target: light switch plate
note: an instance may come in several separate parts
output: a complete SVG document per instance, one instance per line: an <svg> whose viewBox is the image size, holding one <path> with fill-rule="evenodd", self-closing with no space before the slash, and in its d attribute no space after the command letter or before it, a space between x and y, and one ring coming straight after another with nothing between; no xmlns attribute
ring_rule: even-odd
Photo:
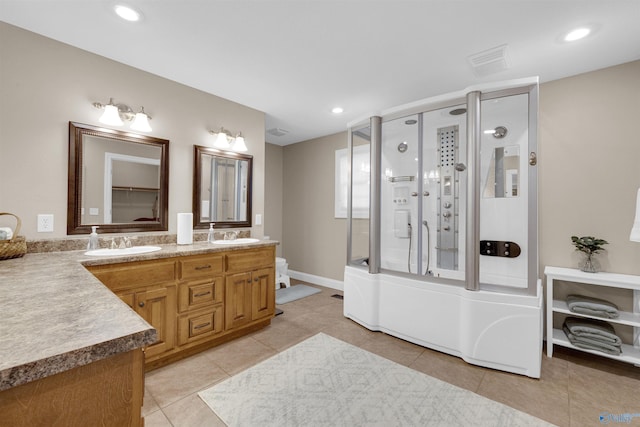
<svg viewBox="0 0 640 427"><path fill-rule="evenodd" d="M37 232L54 232L54 214L37 214Z"/></svg>
<svg viewBox="0 0 640 427"><path fill-rule="evenodd" d="M255 225L261 225L262 223L262 215L260 214L256 214L255 219Z"/></svg>

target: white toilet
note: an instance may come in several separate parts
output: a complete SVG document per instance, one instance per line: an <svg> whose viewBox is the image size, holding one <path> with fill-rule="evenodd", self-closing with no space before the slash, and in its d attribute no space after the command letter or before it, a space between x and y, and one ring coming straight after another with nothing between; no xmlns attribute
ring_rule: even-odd
<svg viewBox="0 0 640 427"><path fill-rule="evenodd" d="M290 287L290 279L288 275L288 265L285 258L276 257L276 279L275 281L276 285L276 289L283 287Z"/></svg>

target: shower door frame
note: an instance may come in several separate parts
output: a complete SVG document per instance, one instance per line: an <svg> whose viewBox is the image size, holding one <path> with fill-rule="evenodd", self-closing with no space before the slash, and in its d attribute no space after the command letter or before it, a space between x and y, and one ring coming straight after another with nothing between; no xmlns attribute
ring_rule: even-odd
<svg viewBox="0 0 640 427"><path fill-rule="evenodd" d="M538 278L538 223L537 168L535 163L530 164L528 181L527 220L527 288L514 288L497 285L484 284L480 282L479 259L480 232L479 228L480 184L479 156L481 132L481 101L523 94L528 95L528 127L527 156L537 156L538 81L537 77L467 88L463 91L424 100L391 109L378 116L372 116L367 120L349 123L348 142L349 183L347 205L347 265L355 267L365 268L352 262L352 193L353 129L359 129L371 126L370 151L369 255L368 270L369 274L377 274L382 272L445 284L462 285L468 290L473 291L484 290L526 295L536 295ZM465 185L467 185L464 284L459 280L441 278L410 273L405 273L381 268L381 251L380 247L381 233L380 217L381 211L381 175L382 123L414 114L418 115L422 122L422 113L463 105L467 106L467 157L466 161L468 173ZM419 149L419 170L422 175L422 142ZM422 247L422 231L420 226L418 230L418 247ZM477 115L474 108L469 112L470 102L478 104ZM418 179L418 193L422 194L422 179ZM421 271L421 256L418 256L417 271ZM419 139L422 140L424 128L419 126ZM468 185L472 180L469 174L474 174L475 185ZM422 219L422 207L418 204L419 214Z"/></svg>

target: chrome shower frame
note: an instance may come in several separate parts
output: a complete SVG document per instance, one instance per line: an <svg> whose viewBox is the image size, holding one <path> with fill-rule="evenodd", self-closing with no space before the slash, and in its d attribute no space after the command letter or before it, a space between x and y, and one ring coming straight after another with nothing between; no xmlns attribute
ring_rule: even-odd
<svg viewBox="0 0 640 427"><path fill-rule="evenodd" d="M480 280L479 259L478 250L480 242L480 192L479 187L480 179L481 101L519 94L527 94L529 102L529 117L528 136L530 156L535 156L537 151L537 130L538 84L530 79L523 79L508 82L502 85L489 85L479 90L471 89L456 93L450 98L437 97L433 100L419 101L367 119L350 123L348 137L349 164L351 169L353 156L352 129L371 125L370 177L369 236L369 254L367 266L352 258L352 244L353 232L351 211L352 207L351 184L348 193L347 246L347 265L367 269L370 274L376 274L382 271L397 275L420 278L422 269L422 243L423 227L418 227L418 252L417 275L384 270L381 266L380 252L381 166L382 134L382 123L415 114L419 116L419 131L421 135L423 130L422 113L466 104L467 111L467 156L466 160L467 186L466 198L465 273L464 287L468 290L476 291L482 289L518 294L535 295L537 291L538 267L537 206L537 167L529 167L528 192L528 209L532 214L528 216L527 287L523 289L506 289L498 285L482 284ZM460 284L458 280L427 276L428 280L446 284ZM422 143L419 147L419 170L422 170ZM421 178L418 182L418 194L424 194ZM422 218L422 204L418 203L418 216Z"/></svg>

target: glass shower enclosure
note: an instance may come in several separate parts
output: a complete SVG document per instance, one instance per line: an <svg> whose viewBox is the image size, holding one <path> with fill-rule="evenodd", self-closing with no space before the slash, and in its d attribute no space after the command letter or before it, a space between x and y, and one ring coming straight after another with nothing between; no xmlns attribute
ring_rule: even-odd
<svg viewBox="0 0 640 427"><path fill-rule="evenodd" d="M476 87L399 107L361 122L350 124L349 143L351 178L349 186L347 264L345 268L345 315L372 330L380 330L422 345L459 356L471 363L537 377L540 369L542 337L542 292L538 277L537 230L537 77Z"/></svg>

